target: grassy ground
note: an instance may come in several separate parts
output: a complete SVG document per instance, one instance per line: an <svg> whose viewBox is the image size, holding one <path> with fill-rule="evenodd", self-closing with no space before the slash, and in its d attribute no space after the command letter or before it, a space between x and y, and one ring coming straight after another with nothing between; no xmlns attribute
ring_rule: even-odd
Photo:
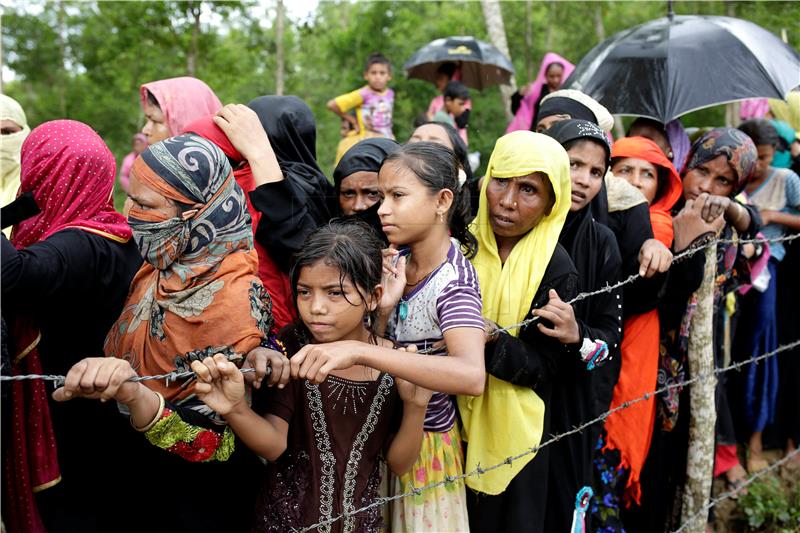
<svg viewBox="0 0 800 533"><path fill-rule="evenodd" d="M715 532L720 533L729 533L762 532L779 533L800 532L798 501L796 497L800 480L800 464L796 464L793 468L784 466L755 482L751 487L759 483L762 487L756 487L750 498L742 496L737 500L727 499L716 506L716 517ZM748 516L746 512L748 508L753 512L774 517L785 509L791 517L788 523L777 523L780 521L767 519L761 527L753 527L748 524ZM766 483L773 483L766 478L772 478L778 482L778 490L769 498L764 495L763 488ZM783 452L779 450L767 450L764 455L771 464L783 457ZM726 491L724 482L720 479L715 479L712 496L716 497ZM781 491L786 501L781 500Z"/></svg>

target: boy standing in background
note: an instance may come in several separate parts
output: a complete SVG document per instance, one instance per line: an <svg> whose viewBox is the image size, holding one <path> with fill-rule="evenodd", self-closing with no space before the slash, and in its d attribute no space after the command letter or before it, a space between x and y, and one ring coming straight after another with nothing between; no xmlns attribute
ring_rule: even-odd
<svg viewBox="0 0 800 533"><path fill-rule="evenodd" d="M367 82L366 86L351 92L339 96L327 102L327 107L343 119L353 124L357 136L362 138L377 135L394 139L392 128L392 115L394 99L394 92L386 86L391 79L391 64L386 57L378 53L373 53L367 59L364 72L364 78ZM356 109L356 117L346 113L352 109Z"/></svg>

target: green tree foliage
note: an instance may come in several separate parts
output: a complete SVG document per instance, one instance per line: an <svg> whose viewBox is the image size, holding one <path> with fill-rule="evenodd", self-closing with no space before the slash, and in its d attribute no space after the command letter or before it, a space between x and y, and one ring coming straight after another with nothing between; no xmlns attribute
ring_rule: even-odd
<svg viewBox="0 0 800 533"><path fill-rule="evenodd" d="M158 2L40 2L6 11L2 18L3 60L17 77L3 89L22 103L33 125L55 118L68 117L86 122L99 131L120 160L128 150L131 136L144 122L139 106L138 87L146 81L188 74L192 55L196 76L206 81L225 102L244 102L275 90L275 66L274 6L256 2L213 2L198 0ZM467 1L375 2L322 1L308 21L286 21L286 94L296 94L310 104L318 123L318 157L323 169L330 171L339 135L339 119L324 108L328 99L363 85L363 61L370 52L380 51L392 60L396 101L394 124L398 140L408 139L415 116L424 111L436 92L432 83L406 79L401 67L414 51L434 38L450 35L469 35L487 39L480 3ZM503 2L502 7L510 50L520 84L530 81L543 54L550 49L576 62L599 41L601 32L608 36L626 28L666 14L666 2L574 2L570 1ZM725 2L689 1L675 3L675 13L730 14L749 19L778 35L785 28L792 46L800 46L800 2ZM482 152L484 166L496 139L506 128L498 88L473 93L473 111L470 121L470 149ZM686 125L720 124L724 118L721 108L697 112L685 118ZM199 27L194 24L196 9L201 13Z"/></svg>

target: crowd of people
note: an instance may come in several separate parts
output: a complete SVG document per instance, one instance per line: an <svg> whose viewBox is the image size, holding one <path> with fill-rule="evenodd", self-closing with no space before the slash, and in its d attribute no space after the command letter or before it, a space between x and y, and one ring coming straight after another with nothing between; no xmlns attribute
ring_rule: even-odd
<svg viewBox="0 0 800 533"><path fill-rule="evenodd" d="M127 195L123 214L113 209L116 159L91 125L56 117L30 130L20 104L2 94L2 374L65 375L53 393L39 379L2 383L3 524L10 533L51 531L287 531L311 526L317 531L665 531L680 526L691 414L689 388L676 388L618 411L603 421L480 476L458 477L465 472L494 465L660 387L689 379L688 341L706 260L702 252L674 264L673 257L720 237L715 264L713 350L717 368L767 352L796 339L799 244L773 240L800 230L800 92L735 128L719 127L699 132L693 143L680 123L637 118L625 137L612 141L613 116L602 105L579 91L559 88L574 67L557 54L546 55L537 79L512 98L513 121L497 140L483 176L474 176L467 149L470 96L455 65L443 64L435 79L440 92L404 144L393 139L391 63L378 53L366 59L363 87L327 102L344 126L331 180L318 165L315 116L297 96L258 96L246 104L222 104L207 83L187 76L144 83L139 91L145 124L120 168L119 183ZM800 366L796 352L752 366L716 386L717 423L714 474L740 495L744 478L769 466L762 450L776 446L791 454L800 442ZM636 273L636 281L569 304L578 294L614 285ZM135 377L190 371L192 378L130 381ZM351 515L381 497L406 493L413 495Z"/></svg>

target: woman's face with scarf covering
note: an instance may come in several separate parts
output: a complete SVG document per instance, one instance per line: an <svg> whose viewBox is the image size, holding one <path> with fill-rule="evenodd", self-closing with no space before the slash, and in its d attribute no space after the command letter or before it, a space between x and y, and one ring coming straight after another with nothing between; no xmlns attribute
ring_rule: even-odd
<svg viewBox="0 0 800 533"><path fill-rule="evenodd" d="M535 227L551 210L555 200L555 195L549 180L546 175L540 172L536 172L528 175L512 178L491 178L486 187L486 195L489 211L489 218L492 229L497 237L506 238L521 238Z"/></svg>
<svg viewBox="0 0 800 533"><path fill-rule="evenodd" d="M536 129L536 133L541 133L547 130L555 124L573 118L568 114L555 114L542 118L538 123Z"/></svg>
<svg viewBox="0 0 800 533"><path fill-rule="evenodd" d="M8 135L22 131L23 127L11 120L7 119L3 119L0 123L0 134L4 135Z"/></svg>
<svg viewBox="0 0 800 533"><path fill-rule="evenodd" d="M152 105L149 101L145 100L143 106L143 110L147 121L141 132L146 135L150 145L168 138L172 136L172 134L166 120L166 117L160 107L156 105Z"/></svg>
<svg viewBox="0 0 800 533"><path fill-rule="evenodd" d="M705 193L712 195L729 197L733 193L737 179L725 155L720 155L715 158L700 164L686 172L683 178L684 199L689 200L695 200L700 194Z"/></svg>
<svg viewBox="0 0 800 533"><path fill-rule="evenodd" d="M176 217L180 214L179 209L175 202L154 190L138 179L135 170L132 169L129 176L130 183L127 198L124 206L123 213L127 218L132 207L148 213L162 220L165 220Z"/></svg>
<svg viewBox="0 0 800 533"><path fill-rule="evenodd" d="M380 199L380 192L378 186L378 172L358 171L343 179L340 185L339 200L340 207L343 215L348 216L365 211L377 203Z"/></svg>
<svg viewBox="0 0 800 533"><path fill-rule="evenodd" d="M604 148L594 141L584 140L576 143L567 151L570 161L570 173L572 188L570 212L575 212L579 211L588 205L598 194L602 186L606 168L606 152Z"/></svg>

